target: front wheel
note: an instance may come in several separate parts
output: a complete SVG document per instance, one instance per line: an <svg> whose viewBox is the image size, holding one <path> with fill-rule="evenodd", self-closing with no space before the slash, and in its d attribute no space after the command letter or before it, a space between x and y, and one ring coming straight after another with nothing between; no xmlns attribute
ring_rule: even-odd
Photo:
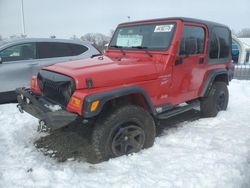
<svg viewBox="0 0 250 188"><path fill-rule="evenodd" d="M204 117L215 117L218 113L219 111L223 111L227 109L229 98L229 94L227 86L228 85L224 82L215 82L209 92L208 96L201 99L201 107L200 105L201 112Z"/></svg>
<svg viewBox="0 0 250 188"><path fill-rule="evenodd" d="M119 107L112 112L105 114L101 114L94 126L92 137L92 147L93 147L97 162L108 160L110 158L118 157L123 155L127 155L131 153L139 152L143 148L147 148L152 146L154 142L155 136L155 124L153 119L149 113L142 108L138 106L130 105Z"/></svg>

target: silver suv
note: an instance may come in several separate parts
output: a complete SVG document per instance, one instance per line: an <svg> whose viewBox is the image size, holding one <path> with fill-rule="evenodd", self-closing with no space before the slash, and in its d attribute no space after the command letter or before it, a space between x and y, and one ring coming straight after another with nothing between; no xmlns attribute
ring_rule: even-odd
<svg viewBox="0 0 250 188"><path fill-rule="evenodd" d="M89 43L75 40L48 39L16 39L16 40L1 42L0 40L0 103L8 102L16 99L15 89L19 87L28 87L32 76L37 74L37 73L42 67L62 62L86 58L100 54L100 52Z"/></svg>

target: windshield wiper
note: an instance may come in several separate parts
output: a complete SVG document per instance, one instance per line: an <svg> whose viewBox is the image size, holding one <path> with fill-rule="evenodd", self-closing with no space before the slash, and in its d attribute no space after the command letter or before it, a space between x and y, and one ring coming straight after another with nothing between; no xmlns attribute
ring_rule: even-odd
<svg viewBox="0 0 250 188"><path fill-rule="evenodd" d="M149 53L148 48L149 47L143 46L132 46L132 48L140 49L144 49L145 53L151 57L152 57L152 54Z"/></svg>
<svg viewBox="0 0 250 188"><path fill-rule="evenodd" d="M122 54L125 56L127 54L123 51L122 47L123 48L122 46L115 45L113 45L109 47L118 48L119 48Z"/></svg>

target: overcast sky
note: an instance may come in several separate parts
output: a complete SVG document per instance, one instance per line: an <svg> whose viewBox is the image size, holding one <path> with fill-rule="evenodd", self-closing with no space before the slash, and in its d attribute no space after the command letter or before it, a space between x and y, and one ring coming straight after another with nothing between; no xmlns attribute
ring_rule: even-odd
<svg viewBox="0 0 250 188"><path fill-rule="evenodd" d="M115 29L117 24L128 21L127 15L131 17L131 21L137 20L157 18L179 16L191 17L210 20L226 24L236 31L246 27L250 28L250 0L177 0L91 0L23 0L24 4L24 10L26 33L29 37L48 37L55 34L59 38L68 38L74 35L74 34L79 37L89 32L98 32L106 34L109 34L111 29ZM21 19L21 0L0 0L0 35L7 37L14 34L22 34Z"/></svg>

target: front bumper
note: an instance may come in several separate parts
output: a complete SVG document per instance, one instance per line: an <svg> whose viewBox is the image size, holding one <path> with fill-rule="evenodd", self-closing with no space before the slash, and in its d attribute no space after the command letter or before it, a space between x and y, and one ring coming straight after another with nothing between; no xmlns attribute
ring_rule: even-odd
<svg viewBox="0 0 250 188"><path fill-rule="evenodd" d="M78 116L77 114L67 112L67 111L62 109L57 105L43 97L34 95L29 89L21 88L17 88L16 91L18 95L17 97L18 103L17 107L18 107L21 112L24 111L44 122L46 126L52 130L58 129L62 127L66 126L73 122L77 120Z"/></svg>

